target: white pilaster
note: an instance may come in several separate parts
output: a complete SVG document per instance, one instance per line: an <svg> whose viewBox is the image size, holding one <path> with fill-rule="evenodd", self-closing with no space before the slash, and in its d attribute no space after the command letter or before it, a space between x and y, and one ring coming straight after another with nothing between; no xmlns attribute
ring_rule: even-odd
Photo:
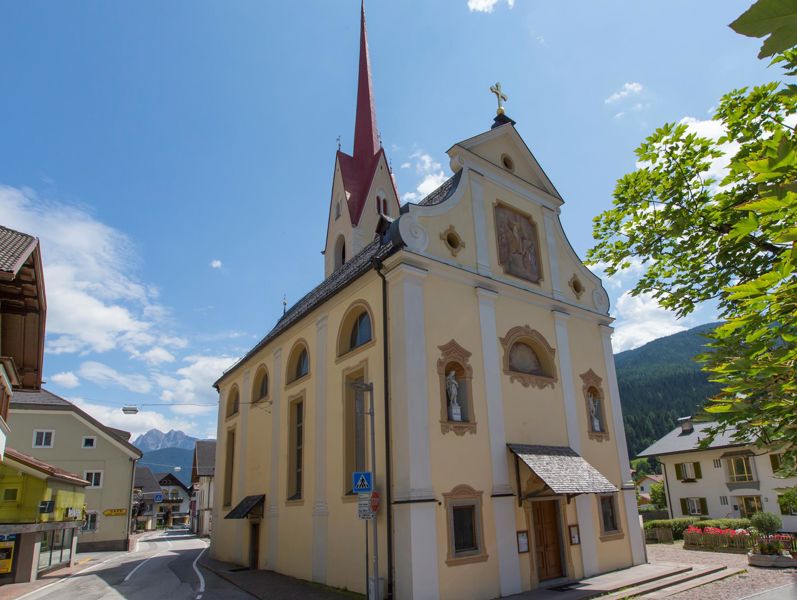
<svg viewBox="0 0 797 600"><path fill-rule="evenodd" d="M400 503L395 506L394 536L396 596L399 600L434 600L439 597L438 550L437 540L436 503L431 481L428 379L429 364L427 360L425 331L424 282L426 271L402 263L388 273L392 327L391 337L391 369L394 434L393 440L394 458L394 501Z"/></svg>
<svg viewBox="0 0 797 600"><path fill-rule="evenodd" d="M282 367L281 360L282 348L277 348L274 352L274 369L272 375L272 392L271 419L272 423L271 436L269 486L267 498L267 508L266 512L268 545L267 552L267 567L272 570L277 570L278 547L279 503L279 473L281 405L282 383Z"/></svg>
<svg viewBox="0 0 797 600"><path fill-rule="evenodd" d="M502 597L521 592L521 581L519 560L517 550L514 498L509 479L505 427L498 350L498 336L495 310L496 292L481 288L476 288L479 306L479 316L484 362L485 388L492 471L492 502L497 546L500 588Z"/></svg>
<svg viewBox="0 0 797 600"><path fill-rule="evenodd" d="M559 357L560 379L563 393L568 439L569 446L576 452L581 453L581 432L578 414L578 406L575 395L574 376L569 342L568 321L570 317L567 313L559 311L552 311L555 323L557 353ZM576 496L576 509L581 541L581 551L584 574L586 578L599 572L597 560L597 534L594 518L593 505L595 501L595 496L591 494L585 495Z"/></svg>
<svg viewBox="0 0 797 600"><path fill-rule="evenodd" d="M639 523L638 509L631 477L631 470L623 421L619 390L616 373L611 338L613 328L607 325L600 325L607 383L611 406L613 430L620 468L627 525L627 530L631 546L633 560L634 564L641 564L646 562L644 545Z"/></svg>
<svg viewBox="0 0 797 600"><path fill-rule="evenodd" d="M316 345L315 358L316 362L315 379L315 484L315 497L313 509L313 530L314 534L312 572L313 581L326 583L326 569L328 518L329 513L326 496L326 476L327 466L326 429L327 421L326 390L326 371L327 323L328 319L325 314L316 321Z"/></svg>
<svg viewBox="0 0 797 600"><path fill-rule="evenodd" d="M479 273L483 275L490 275L490 269L486 214L484 203L483 178L481 174L471 170L466 171L471 184L471 192L473 207L474 225L476 240L477 268Z"/></svg>
<svg viewBox="0 0 797 600"><path fill-rule="evenodd" d="M545 233L547 244L547 252L552 289L554 297L560 299L562 298L561 281L561 274L559 270L557 245L555 236L558 229L557 216L553 209L549 207L543 207Z"/></svg>

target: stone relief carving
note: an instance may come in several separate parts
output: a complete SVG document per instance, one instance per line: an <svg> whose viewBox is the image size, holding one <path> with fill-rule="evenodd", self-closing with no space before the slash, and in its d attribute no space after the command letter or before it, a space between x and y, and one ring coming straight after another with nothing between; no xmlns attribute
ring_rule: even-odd
<svg viewBox="0 0 797 600"><path fill-rule="evenodd" d="M542 281L542 272L540 264L540 257L539 242L536 225L530 216L521 213L506 205L499 203L495 205L495 221L498 250L498 259L505 273L536 283Z"/></svg>

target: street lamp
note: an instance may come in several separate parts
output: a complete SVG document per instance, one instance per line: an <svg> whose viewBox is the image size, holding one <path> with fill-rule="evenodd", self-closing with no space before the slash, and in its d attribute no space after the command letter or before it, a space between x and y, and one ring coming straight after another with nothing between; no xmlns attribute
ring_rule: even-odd
<svg viewBox="0 0 797 600"><path fill-rule="evenodd" d="M361 392L368 392L369 396L369 410L362 412L370 416L370 447L372 480L375 485L376 477L375 425L373 383L367 383L359 381L353 381L348 384L355 390ZM373 533L374 562L373 575L371 585L372 595L369 590L366 590L366 596L370 599L379 597L379 585L378 536L378 529L375 516L374 518Z"/></svg>
<svg viewBox="0 0 797 600"><path fill-rule="evenodd" d="M127 415L134 415L138 413L139 411L138 407L134 405L126 405L122 407L122 412Z"/></svg>

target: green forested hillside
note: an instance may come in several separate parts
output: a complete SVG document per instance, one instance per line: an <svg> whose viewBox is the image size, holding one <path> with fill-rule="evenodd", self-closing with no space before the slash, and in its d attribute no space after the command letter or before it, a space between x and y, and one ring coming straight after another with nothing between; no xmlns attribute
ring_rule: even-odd
<svg viewBox="0 0 797 600"><path fill-rule="evenodd" d="M716 385L708 382L707 376L692 358L703 351L705 340L703 334L718 324L714 323L699 326L690 330L658 339L638 348L615 355L615 360L629 453L631 458L675 427L677 418L698 413L706 398L715 393Z"/></svg>

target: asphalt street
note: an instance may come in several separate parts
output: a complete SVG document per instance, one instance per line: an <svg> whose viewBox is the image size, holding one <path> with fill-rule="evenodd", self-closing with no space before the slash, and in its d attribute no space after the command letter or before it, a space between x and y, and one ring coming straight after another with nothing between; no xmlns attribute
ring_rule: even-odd
<svg viewBox="0 0 797 600"><path fill-rule="evenodd" d="M251 600L252 597L199 565L198 559L208 546L207 542L199 539L184 530L170 530L139 540L137 551L105 554L71 576L24 596L18 600Z"/></svg>

